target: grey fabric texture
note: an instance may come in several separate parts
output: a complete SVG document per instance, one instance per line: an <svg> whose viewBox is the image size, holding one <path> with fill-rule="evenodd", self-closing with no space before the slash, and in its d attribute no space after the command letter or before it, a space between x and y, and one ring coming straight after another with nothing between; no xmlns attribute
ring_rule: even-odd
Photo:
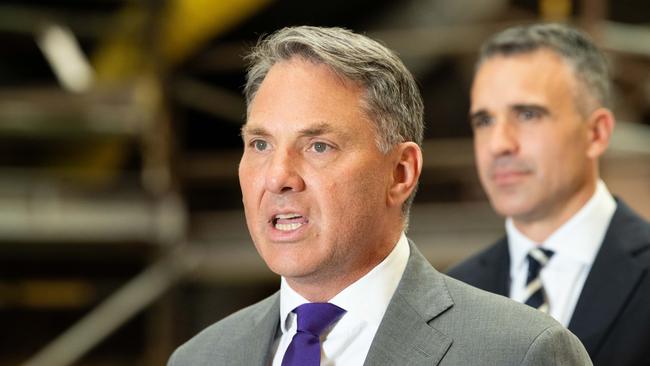
<svg viewBox="0 0 650 366"><path fill-rule="evenodd" d="M411 254L406 269L373 341L364 365L464 365L591 365L588 355L577 338L553 319L536 310L503 297L474 288L437 272L421 254L414 244L410 243ZM177 349L169 360L168 366L247 365L270 365L270 348L279 331L279 292L262 301L242 310L212 325Z"/></svg>

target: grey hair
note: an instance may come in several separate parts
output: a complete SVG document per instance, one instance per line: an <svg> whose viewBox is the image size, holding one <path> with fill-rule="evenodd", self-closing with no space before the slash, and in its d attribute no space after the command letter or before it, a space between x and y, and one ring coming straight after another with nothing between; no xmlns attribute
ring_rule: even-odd
<svg viewBox="0 0 650 366"><path fill-rule="evenodd" d="M248 111L258 89L272 66L277 63L299 57L314 63L327 65L338 75L357 83L366 89L361 107L374 124L377 147L385 154L398 144L409 141L422 145L424 125L423 120L423 102L417 85L412 75L395 53L373 39L346 29L307 26L285 27L266 37L262 37L245 58L249 65L244 92ZM403 212L406 219L415 194L415 190L403 205Z"/></svg>
<svg viewBox="0 0 650 366"><path fill-rule="evenodd" d="M493 36L482 45L476 68L477 69L489 58L498 55L508 56L533 52L540 49L548 49L559 55L572 67L574 74L585 90L578 91L578 105L582 113L590 113L589 103L582 95L582 91L602 106L608 106L610 102L610 84L606 60L603 54L586 34L567 25L556 23L540 23L536 24L511 27Z"/></svg>

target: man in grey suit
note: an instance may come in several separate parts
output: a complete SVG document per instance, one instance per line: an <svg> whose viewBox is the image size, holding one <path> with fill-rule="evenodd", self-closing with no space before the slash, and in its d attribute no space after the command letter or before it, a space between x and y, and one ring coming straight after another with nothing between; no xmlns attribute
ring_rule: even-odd
<svg viewBox="0 0 650 366"><path fill-rule="evenodd" d="M558 24L532 24L509 28L491 37L483 44L472 88L470 119L473 126L476 158L480 179L494 209L506 218L506 237L449 271L449 275L484 290L507 296L547 312L579 337L596 365L650 365L650 224L623 203L612 196L599 176L598 159L605 152L614 127L614 116L608 108L609 82L605 58L585 34L569 26Z"/></svg>
<svg viewBox="0 0 650 366"><path fill-rule="evenodd" d="M423 105L414 79L394 53L375 41L343 29L302 26L283 29L261 40L248 57L250 64L246 85L247 121L241 132L245 148L238 168L247 224L256 248L270 269L282 276L279 292L210 326L176 350L169 360L169 366L192 365L586 365L592 364L578 339L550 317L500 296L478 290L437 272L405 236L410 206L422 167Z"/></svg>

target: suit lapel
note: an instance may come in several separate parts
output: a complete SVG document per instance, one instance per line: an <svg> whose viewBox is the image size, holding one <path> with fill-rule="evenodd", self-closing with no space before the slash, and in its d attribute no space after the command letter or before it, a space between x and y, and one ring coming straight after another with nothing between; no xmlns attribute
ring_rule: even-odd
<svg viewBox="0 0 650 366"><path fill-rule="evenodd" d="M643 276L643 269L638 266L633 259L633 254L644 242L642 227L638 219L622 202L618 202L618 207L612 219L602 245L587 278L568 328L580 338L588 352L592 355L596 354L607 334L608 330L625 307L634 289Z"/></svg>
<svg viewBox="0 0 650 366"><path fill-rule="evenodd" d="M510 261L507 238L502 238L488 254L488 255L481 259L481 264L483 267L484 272L478 272L486 274L481 281L482 281L481 285L475 286L487 291L508 297L510 292Z"/></svg>
<svg viewBox="0 0 650 366"><path fill-rule="evenodd" d="M229 364L234 365L267 365L270 361L270 351L279 328L280 300L279 292L277 292L261 306L251 320L252 324L247 329L248 331L232 341L230 349L225 352L231 360Z"/></svg>
<svg viewBox="0 0 650 366"><path fill-rule="evenodd" d="M437 365L442 359L452 343L452 339L428 325L429 321L443 313L453 305L441 275L433 269L412 243L410 245L411 252L407 266L399 285L387 309L383 319L373 341L364 365L369 366L378 365Z"/></svg>
<svg viewBox="0 0 650 366"><path fill-rule="evenodd" d="M509 296L510 278L510 260L507 239L504 237L497 242L491 245L484 251L472 257L449 271L449 275L473 286L489 292L505 296Z"/></svg>

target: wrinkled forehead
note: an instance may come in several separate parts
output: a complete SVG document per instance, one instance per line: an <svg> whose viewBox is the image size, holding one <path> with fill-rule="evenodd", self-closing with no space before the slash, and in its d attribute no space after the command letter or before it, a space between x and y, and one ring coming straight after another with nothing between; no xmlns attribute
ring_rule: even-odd
<svg viewBox="0 0 650 366"><path fill-rule="evenodd" d="M302 59L294 59L275 64L267 74L256 93L250 105L246 123L242 129L242 134L249 134L254 131L275 134L288 131L304 134L321 134L326 132L354 130L358 131L372 127L364 107L364 89L356 83L341 77L326 65L313 63Z"/></svg>
<svg viewBox="0 0 650 366"><path fill-rule="evenodd" d="M341 85L345 87L357 88L362 90L364 99L368 88L364 81L354 75L349 75L317 56L305 55L301 53L297 53L288 56L272 60L269 64L264 66L267 72L259 72L256 79L248 81L250 90L247 91L246 105L248 114L258 92L260 88L267 79L269 74L275 69L279 67L287 67L287 65L308 64L321 69L328 70L332 77L338 80ZM252 74L247 77L252 77Z"/></svg>

